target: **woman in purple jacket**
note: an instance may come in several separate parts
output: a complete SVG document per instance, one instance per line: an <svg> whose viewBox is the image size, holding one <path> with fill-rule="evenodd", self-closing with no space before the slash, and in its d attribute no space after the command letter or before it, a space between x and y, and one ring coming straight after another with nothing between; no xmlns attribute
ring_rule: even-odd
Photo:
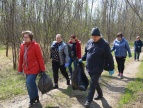
<svg viewBox="0 0 143 108"><path fill-rule="evenodd" d="M117 62L118 68L118 73L119 71L118 77L119 75L122 79L123 77L124 65L127 54L128 51L128 56L131 57L132 56L131 53L129 45L127 41L128 40L124 40L126 39L124 38L122 33L118 33L117 36L117 37L114 42L113 45L112 49L110 50L115 52L115 57Z"/></svg>

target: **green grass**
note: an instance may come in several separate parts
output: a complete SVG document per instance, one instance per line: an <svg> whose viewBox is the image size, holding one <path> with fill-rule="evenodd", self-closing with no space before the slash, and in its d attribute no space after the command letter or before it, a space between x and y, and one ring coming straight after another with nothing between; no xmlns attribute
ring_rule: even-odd
<svg viewBox="0 0 143 108"><path fill-rule="evenodd" d="M0 100L10 98L16 96L14 95L24 94L26 93L25 82L25 77L21 75L19 75L18 76L17 71L13 70L12 62L12 58L10 55L9 57L5 57L5 49L2 45L0 48L0 61L3 61L1 62L0 63ZM9 50L9 54L11 55L10 52Z"/></svg>
<svg viewBox="0 0 143 108"><path fill-rule="evenodd" d="M134 46L134 42L129 42L129 46L132 47Z"/></svg>
<svg viewBox="0 0 143 108"><path fill-rule="evenodd" d="M122 108L123 108L123 106L127 104L134 103L137 101L139 101L139 94L142 93L142 95L143 95L142 91L143 93L143 61L139 67L139 71L136 76L138 77L135 79L135 81L129 83L125 89L125 93L121 96L121 98L119 102L119 106L117 107Z"/></svg>

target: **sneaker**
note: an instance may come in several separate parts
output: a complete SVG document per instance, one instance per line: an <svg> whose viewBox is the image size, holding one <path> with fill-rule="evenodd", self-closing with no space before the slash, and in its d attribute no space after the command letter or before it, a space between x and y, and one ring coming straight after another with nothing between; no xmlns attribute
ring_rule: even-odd
<svg viewBox="0 0 143 108"><path fill-rule="evenodd" d="M35 99L30 99L29 106L29 108L33 107L34 105Z"/></svg>
<svg viewBox="0 0 143 108"><path fill-rule="evenodd" d="M92 104L90 102L86 101L84 105L85 105L85 108L90 108L90 104Z"/></svg>
<svg viewBox="0 0 143 108"><path fill-rule="evenodd" d="M35 105L33 103L29 103L29 108L31 108Z"/></svg>
<svg viewBox="0 0 143 108"><path fill-rule="evenodd" d="M102 99L103 95L97 95L94 99L94 100L98 100Z"/></svg>
<svg viewBox="0 0 143 108"><path fill-rule="evenodd" d="M58 85L56 85L52 88L54 89L58 89L59 88Z"/></svg>
<svg viewBox="0 0 143 108"><path fill-rule="evenodd" d="M123 79L123 74L122 75L121 73L120 78Z"/></svg>
<svg viewBox="0 0 143 108"><path fill-rule="evenodd" d="M35 97L35 99L34 103L39 103L39 96Z"/></svg>

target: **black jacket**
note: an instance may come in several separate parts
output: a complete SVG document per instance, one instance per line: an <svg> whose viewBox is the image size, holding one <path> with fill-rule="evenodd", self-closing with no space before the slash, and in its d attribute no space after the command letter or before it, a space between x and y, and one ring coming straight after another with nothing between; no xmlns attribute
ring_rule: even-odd
<svg viewBox="0 0 143 108"><path fill-rule="evenodd" d="M143 45L142 41L141 40L137 41L137 39L134 43L134 51L137 52L141 52L141 48Z"/></svg>
<svg viewBox="0 0 143 108"><path fill-rule="evenodd" d="M102 72L106 63L104 62L108 62L109 66L109 70L113 70L114 68L114 64L113 57L111 53L109 44L102 38L97 42L94 42L93 39L90 39L86 45L85 49L85 53L82 58L83 61L86 60L86 68L88 72L93 74L97 74Z"/></svg>

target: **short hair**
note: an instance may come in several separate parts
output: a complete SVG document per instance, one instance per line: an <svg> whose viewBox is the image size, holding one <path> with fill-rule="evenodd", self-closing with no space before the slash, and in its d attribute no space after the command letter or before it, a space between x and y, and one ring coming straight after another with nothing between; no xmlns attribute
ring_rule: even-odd
<svg viewBox="0 0 143 108"><path fill-rule="evenodd" d="M117 37L119 37L119 35L122 39L123 35L120 31L118 34L117 32Z"/></svg>
<svg viewBox="0 0 143 108"><path fill-rule="evenodd" d="M32 31L26 30L27 31L22 31L22 35L24 36L24 34L27 34L31 40L32 42L33 38L34 35Z"/></svg>
<svg viewBox="0 0 143 108"><path fill-rule="evenodd" d="M62 38L62 35L61 34L57 34L56 37L57 38L58 37Z"/></svg>
<svg viewBox="0 0 143 108"><path fill-rule="evenodd" d="M140 39L140 36L137 36L136 39Z"/></svg>
<svg viewBox="0 0 143 108"><path fill-rule="evenodd" d="M75 39L76 37L76 35L71 35L70 38Z"/></svg>

